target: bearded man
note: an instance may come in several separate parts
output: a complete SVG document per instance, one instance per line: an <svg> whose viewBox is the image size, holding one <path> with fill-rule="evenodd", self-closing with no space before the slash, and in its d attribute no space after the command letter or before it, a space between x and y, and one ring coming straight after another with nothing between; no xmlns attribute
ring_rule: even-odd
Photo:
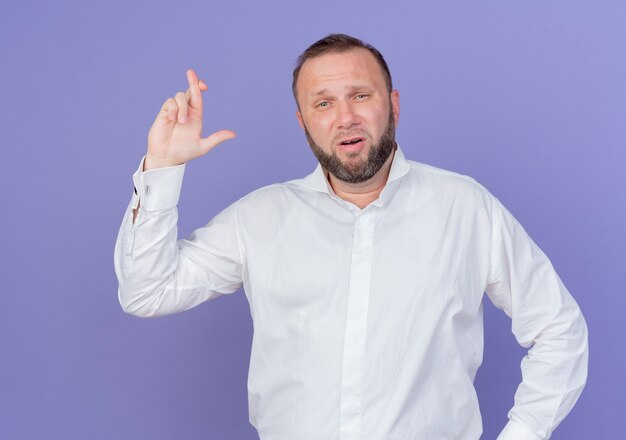
<svg viewBox="0 0 626 440"><path fill-rule="evenodd" d="M250 420L263 440L477 440L483 432L473 381L483 355L483 293L512 319L513 334L528 351L522 362L523 377L500 440L546 439L571 409L585 384L587 368L587 329L580 311L546 257L502 204L472 178L405 159L394 138L399 116L399 96L383 56L373 47L347 35L330 35L309 47L299 58L292 78L298 121L319 164L313 173L299 180L262 187L232 204L187 240L177 240L177 203L186 162L201 156L236 134L225 129L202 139L202 92L208 88L191 69L187 74L189 89L167 100L150 129L147 153L134 177L135 191L122 224L115 250L120 302L125 311L146 318L179 312L243 287L253 316L254 331L248 385Z"/></svg>

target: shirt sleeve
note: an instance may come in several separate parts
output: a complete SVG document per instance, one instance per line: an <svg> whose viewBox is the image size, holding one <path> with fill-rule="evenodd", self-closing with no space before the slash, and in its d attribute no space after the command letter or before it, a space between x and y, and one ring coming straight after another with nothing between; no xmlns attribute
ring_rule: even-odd
<svg viewBox="0 0 626 440"><path fill-rule="evenodd" d="M157 169L143 172L143 160L133 177L134 193L124 216L115 245L115 269L119 284L118 297L123 310L134 315L145 317L161 316L187 310L207 300L236 291L242 284L242 255L238 232L237 202L219 214L204 227L196 230L188 240L177 240L177 205L185 169L184 165ZM133 215L134 209L139 209L134 224Z"/></svg>
<svg viewBox="0 0 626 440"><path fill-rule="evenodd" d="M548 439L553 431L569 412L578 398L586 381L588 356L587 327L578 305L564 286L547 257L531 239L516 220L494 197L492 203L492 254L490 279L486 291L492 302L512 319L512 331L518 342L529 350L521 362L522 380L515 394L514 406L508 414L510 420L497 440L523 440Z"/></svg>

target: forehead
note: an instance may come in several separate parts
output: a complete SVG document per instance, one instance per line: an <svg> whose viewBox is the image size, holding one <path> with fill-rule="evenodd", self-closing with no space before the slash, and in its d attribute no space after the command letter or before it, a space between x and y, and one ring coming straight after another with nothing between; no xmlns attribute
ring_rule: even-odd
<svg viewBox="0 0 626 440"><path fill-rule="evenodd" d="M382 69L374 56L367 49L356 48L343 52L332 52L309 59L304 63L300 71L297 84L298 95L303 96L314 94L321 90L326 89L348 88L354 86L386 87Z"/></svg>

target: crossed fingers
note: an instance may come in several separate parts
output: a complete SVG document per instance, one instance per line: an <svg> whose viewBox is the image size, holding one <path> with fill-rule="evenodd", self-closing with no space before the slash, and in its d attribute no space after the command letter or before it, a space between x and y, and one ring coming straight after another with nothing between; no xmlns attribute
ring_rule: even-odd
<svg viewBox="0 0 626 440"><path fill-rule="evenodd" d="M172 122L176 121L181 124L188 122L190 110L195 110L201 118L203 105L202 92L207 90L208 86L201 80L198 79L197 75L192 68L187 71L187 76L189 87L185 92L178 92L174 97L166 100L161 110L167 117L168 120Z"/></svg>

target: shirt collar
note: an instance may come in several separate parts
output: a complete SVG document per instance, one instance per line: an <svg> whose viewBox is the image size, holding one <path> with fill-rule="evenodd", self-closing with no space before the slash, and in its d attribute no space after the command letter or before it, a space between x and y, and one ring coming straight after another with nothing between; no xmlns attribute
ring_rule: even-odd
<svg viewBox="0 0 626 440"><path fill-rule="evenodd" d="M315 191L331 194L335 194L334 193L327 178L327 173L319 163L318 164L314 171L303 179L303 183L309 188ZM401 178L409 172L410 165L399 146L397 146L391 166L390 171L385 188L383 190L383 194L390 183Z"/></svg>

